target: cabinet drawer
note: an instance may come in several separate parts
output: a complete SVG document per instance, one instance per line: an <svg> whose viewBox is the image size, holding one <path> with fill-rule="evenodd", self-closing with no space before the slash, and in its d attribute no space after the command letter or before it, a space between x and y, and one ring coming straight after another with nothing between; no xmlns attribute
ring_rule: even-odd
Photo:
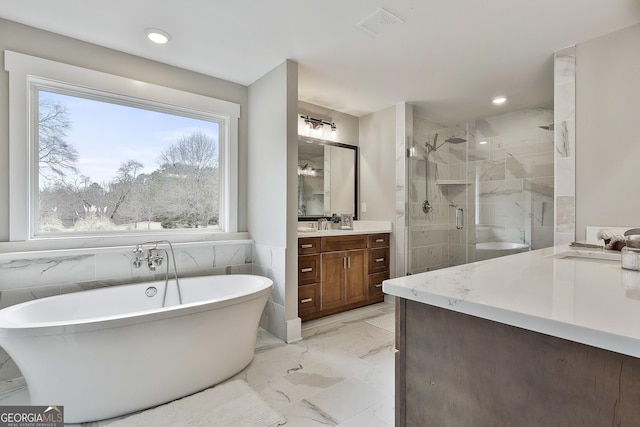
<svg viewBox="0 0 640 427"><path fill-rule="evenodd" d="M382 289L382 282L387 279L389 279L389 272L384 272L380 273L370 274L368 277L368 297L369 299L377 297L384 295Z"/></svg>
<svg viewBox="0 0 640 427"><path fill-rule="evenodd" d="M319 294L320 284L310 284L308 285L298 286L298 315L302 316L314 313L320 310L320 303Z"/></svg>
<svg viewBox="0 0 640 427"><path fill-rule="evenodd" d="M389 234L385 233L383 234L373 234L368 236L368 247L371 248L375 248L388 247L389 245Z"/></svg>
<svg viewBox="0 0 640 427"><path fill-rule="evenodd" d="M372 249L368 251L368 272L369 274L378 272L389 271L389 248L381 248L379 249Z"/></svg>
<svg viewBox="0 0 640 427"><path fill-rule="evenodd" d="M360 249L367 249L367 235L346 235L344 236L330 236L321 238L321 248L322 252L342 251Z"/></svg>
<svg viewBox="0 0 640 427"><path fill-rule="evenodd" d="M298 285L314 283L320 282L321 275L320 274L320 255L318 254L316 255L302 255L298 257Z"/></svg>
<svg viewBox="0 0 640 427"><path fill-rule="evenodd" d="M315 254L320 252L320 237L314 238L298 238L298 254L301 255Z"/></svg>

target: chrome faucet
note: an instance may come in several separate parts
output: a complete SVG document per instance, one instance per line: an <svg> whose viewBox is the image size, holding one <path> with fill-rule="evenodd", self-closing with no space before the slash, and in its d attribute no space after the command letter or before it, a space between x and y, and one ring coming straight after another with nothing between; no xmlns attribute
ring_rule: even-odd
<svg viewBox="0 0 640 427"><path fill-rule="evenodd" d="M166 256L165 285L162 303L162 307L166 306L168 286L169 284L169 271L171 262L173 262L173 270L177 291L179 304L183 304L182 292L178 276L177 266L174 249L170 241L166 240L159 240L142 243L137 245L133 251L135 258L133 261L134 268L140 268L144 262L146 263L150 271L155 272L157 267L162 265ZM157 247L161 244L166 244L169 248L169 250Z"/></svg>
<svg viewBox="0 0 640 427"><path fill-rule="evenodd" d="M146 249L146 256L145 251L142 247L142 245L137 245L133 253L137 255L133 262L133 266L136 268L140 268L145 261L150 271L156 271L156 267L161 266L163 262L164 258L160 251L157 247Z"/></svg>

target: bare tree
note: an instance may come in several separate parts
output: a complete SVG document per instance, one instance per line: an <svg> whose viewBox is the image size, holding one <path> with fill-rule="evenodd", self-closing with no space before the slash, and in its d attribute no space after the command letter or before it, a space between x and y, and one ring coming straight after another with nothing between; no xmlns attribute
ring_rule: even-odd
<svg viewBox="0 0 640 427"><path fill-rule="evenodd" d="M180 138L177 142L161 152L159 161L163 165L175 167L184 166L192 169L195 171L201 171L207 168L213 167L217 160L217 147L212 138L208 137L204 132L199 131Z"/></svg>
<svg viewBox="0 0 640 427"><path fill-rule="evenodd" d="M111 190L117 194L117 199L111 212L110 217L111 220L115 220L115 216L120 208L126 200L132 190L139 171L143 168L143 164L134 160L129 160L121 164L120 168L118 169L115 182L111 186Z"/></svg>
<svg viewBox="0 0 640 427"><path fill-rule="evenodd" d="M67 135L67 131L71 128L72 124L67 108L63 105L47 98L41 98L39 102L39 139L38 143L39 161L39 168L40 176L46 180L51 181L64 178L67 172L77 173L78 171L74 164L78 161L78 153L75 147L68 143L65 139Z"/></svg>
<svg viewBox="0 0 640 427"><path fill-rule="evenodd" d="M179 226L192 227L206 227L211 220L217 220L218 214L218 203L217 192L218 180L217 145L215 141L202 132L195 132L181 138L174 144L161 152L160 161L167 206L172 208L173 214L167 215L174 217Z"/></svg>

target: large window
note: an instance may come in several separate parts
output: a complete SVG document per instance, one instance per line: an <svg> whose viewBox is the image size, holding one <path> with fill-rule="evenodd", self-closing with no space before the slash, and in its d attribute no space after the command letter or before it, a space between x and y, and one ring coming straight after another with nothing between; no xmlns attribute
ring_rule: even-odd
<svg viewBox="0 0 640 427"><path fill-rule="evenodd" d="M26 240L92 236L142 235L236 231L237 169L237 121L240 106L228 102L6 51L5 66L10 74L11 219L11 240ZM21 117L20 111L29 112Z"/></svg>

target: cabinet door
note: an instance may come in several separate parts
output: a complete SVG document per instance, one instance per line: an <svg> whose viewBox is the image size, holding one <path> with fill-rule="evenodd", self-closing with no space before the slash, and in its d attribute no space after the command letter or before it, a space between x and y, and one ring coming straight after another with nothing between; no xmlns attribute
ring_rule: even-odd
<svg viewBox="0 0 640 427"><path fill-rule="evenodd" d="M349 304L364 301L367 299L368 293L368 283L366 259L366 251L362 250L355 251L350 251L346 252L347 261L346 276L346 303Z"/></svg>
<svg viewBox="0 0 640 427"><path fill-rule="evenodd" d="M322 253L322 268L321 291L322 310L339 307L345 304L345 288L346 280L345 273L346 259L345 252Z"/></svg>

